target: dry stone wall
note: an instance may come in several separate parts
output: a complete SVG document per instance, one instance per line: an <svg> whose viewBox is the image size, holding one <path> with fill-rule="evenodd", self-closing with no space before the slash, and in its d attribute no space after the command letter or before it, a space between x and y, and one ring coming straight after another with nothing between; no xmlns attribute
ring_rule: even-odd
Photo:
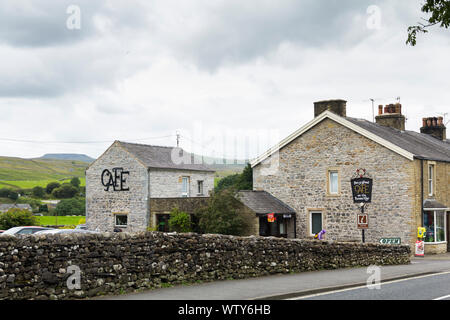
<svg viewBox="0 0 450 320"><path fill-rule="evenodd" d="M389 246L373 244L340 243L323 241L295 240L255 237L239 237L216 235L178 234L168 234L156 232L146 232L133 234L121 233L54 235L36 235L19 238L8 236L0 236L0 299L76 299L108 294L117 294L143 289L156 288L169 285L229 279L236 279L286 273L374 265L406 264L410 262L410 248L406 246ZM72 281L76 273L72 268L79 268L80 287L69 289L68 282L73 285L78 282Z"/></svg>

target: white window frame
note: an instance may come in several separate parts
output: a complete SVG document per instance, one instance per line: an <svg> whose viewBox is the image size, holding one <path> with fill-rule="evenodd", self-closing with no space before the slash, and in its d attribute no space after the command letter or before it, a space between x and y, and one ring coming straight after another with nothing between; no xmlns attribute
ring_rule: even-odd
<svg viewBox="0 0 450 320"><path fill-rule="evenodd" d="M437 209L432 209L428 210L424 209L425 212L433 212L434 230L434 240L436 240L437 232L436 221L436 214L443 211L444 213L444 241L440 241L436 242L437 241L429 242L424 242L426 246L427 244L431 245L438 244L442 244L447 243L448 239L447 238L447 212L445 211L446 209L441 210Z"/></svg>
<svg viewBox="0 0 450 320"><path fill-rule="evenodd" d="M321 225L323 230L324 224L324 216L323 211L317 210L312 210L310 211L309 212L309 232L310 236L314 236L315 234L313 233L312 226L312 218L313 214L318 213L322 214L321 215Z"/></svg>
<svg viewBox="0 0 450 320"><path fill-rule="evenodd" d="M115 214L114 217L114 223L115 227L119 227L123 228L128 226L128 215L124 214ZM125 225L121 225L117 224L117 219L119 216L122 217L126 217L127 219L127 224Z"/></svg>
<svg viewBox="0 0 450 320"><path fill-rule="evenodd" d="M339 195L339 171L337 170L329 170L328 173L328 177L329 181L328 186L328 193L331 195ZM336 185L337 190L334 193L332 190L332 174L336 174L336 180L337 178Z"/></svg>
<svg viewBox="0 0 450 320"><path fill-rule="evenodd" d="M182 197L189 197L190 181L189 177L185 176L183 176L182 179L181 189L181 193ZM184 189L185 183L186 180L186 189Z"/></svg>
<svg viewBox="0 0 450 320"><path fill-rule="evenodd" d="M200 195L204 195L204 181L202 180L198 180L197 183L197 194Z"/></svg>
<svg viewBox="0 0 450 320"><path fill-rule="evenodd" d="M434 188L435 178L435 164L433 163L429 163L428 166L428 182L429 196L434 196L435 192L435 186Z"/></svg>

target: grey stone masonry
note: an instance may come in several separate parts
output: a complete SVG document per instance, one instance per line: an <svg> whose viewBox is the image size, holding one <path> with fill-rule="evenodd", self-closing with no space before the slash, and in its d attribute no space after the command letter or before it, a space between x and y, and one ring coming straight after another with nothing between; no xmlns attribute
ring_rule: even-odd
<svg viewBox="0 0 450 320"><path fill-rule="evenodd" d="M372 203L367 206L366 212L369 216L369 228L366 232L366 241L377 243L382 238L401 238L402 243L410 244L414 241L415 231L413 212L414 198L414 173L413 162L369 139L345 127L330 119L325 119L280 150L278 170L270 175L263 175L262 165L254 166L253 173L255 190L265 190L291 207L297 212L297 238L311 238L311 212L322 212L322 226L327 232L325 238L329 240L346 241L361 241L361 231L357 227L357 215L360 211L359 205L353 203L350 181L357 169L364 168L373 178ZM329 193L329 171L338 172L338 192L334 194Z"/></svg>
<svg viewBox="0 0 450 320"><path fill-rule="evenodd" d="M145 231L148 224L148 192L149 188L148 179L148 169L118 145L113 145L96 161L86 170L86 222L89 229L102 231L104 232L113 231L115 224L115 215L127 215L128 225L123 231L135 232L136 231ZM102 173L106 170L112 171L115 168L121 168L130 174L124 176L126 180L122 187L130 190L122 191L116 191L111 186L108 191L102 182ZM108 176L106 174L103 181L108 180Z"/></svg>
<svg viewBox="0 0 450 320"><path fill-rule="evenodd" d="M112 232L116 226L126 232L135 232L147 230L153 220L151 217L150 198L207 197L214 186L214 171L207 171L188 169L148 167L148 164L124 147L123 143L117 141L86 170L86 223L89 229L105 232ZM186 194L182 193L183 177L187 179L189 188ZM167 148L148 148L144 146L144 150L156 151L169 149ZM199 193L199 180L202 186ZM126 218L126 227L122 222ZM174 208L167 208L168 213Z"/></svg>

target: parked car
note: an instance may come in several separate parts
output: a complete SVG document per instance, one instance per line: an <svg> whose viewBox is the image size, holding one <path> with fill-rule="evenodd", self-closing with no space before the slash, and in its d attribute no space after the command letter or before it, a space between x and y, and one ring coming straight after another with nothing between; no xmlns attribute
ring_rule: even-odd
<svg viewBox="0 0 450 320"><path fill-rule="evenodd" d="M48 230L52 230L51 228L47 228L38 226L22 226L18 227L14 227L7 230L0 234L3 235L21 235L34 234L38 232Z"/></svg>
<svg viewBox="0 0 450 320"><path fill-rule="evenodd" d="M46 230L37 232L36 234L68 234L81 233L85 233L94 234L99 232L94 231L79 229L52 229L50 230Z"/></svg>
<svg viewBox="0 0 450 320"><path fill-rule="evenodd" d="M84 224L79 224L81 225L77 225L75 229L78 229L87 230L87 226Z"/></svg>

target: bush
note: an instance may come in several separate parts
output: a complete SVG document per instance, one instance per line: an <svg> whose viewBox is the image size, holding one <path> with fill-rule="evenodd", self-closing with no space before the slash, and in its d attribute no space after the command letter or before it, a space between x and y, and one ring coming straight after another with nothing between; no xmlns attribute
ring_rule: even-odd
<svg viewBox="0 0 450 320"><path fill-rule="evenodd" d="M4 188L0 189L0 198L8 198L15 201L16 200L18 199L18 193L15 191L8 188Z"/></svg>
<svg viewBox="0 0 450 320"><path fill-rule="evenodd" d="M52 191L52 196L58 199L62 199L71 198L75 196L78 192L78 189L73 186L73 185L66 183L65 183L58 188L57 188Z"/></svg>
<svg viewBox="0 0 450 320"><path fill-rule="evenodd" d="M74 198L70 199L65 199L60 201L57 205L55 209L54 215L62 216L73 215L80 215L85 216L85 199L83 198Z"/></svg>
<svg viewBox="0 0 450 320"><path fill-rule="evenodd" d="M197 209L196 214L198 221L198 226L201 233L222 234L228 235L245 236L250 234L254 218L252 215L245 213L244 206L242 203L235 198L235 190L231 189L226 189L219 192L213 192L208 201L208 207Z"/></svg>
<svg viewBox="0 0 450 320"><path fill-rule="evenodd" d="M36 225L37 221L30 211L22 209L13 208L4 213L0 214L0 229L6 230L14 227L21 226L27 226Z"/></svg>
<svg viewBox="0 0 450 320"><path fill-rule="evenodd" d="M60 183L56 182L51 182L47 184L46 189L46 193L48 194L52 194L52 191L55 189L60 187L61 186Z"/></svg>
<svg viewBox="0 0 450 320"><path fill-rule="evenodd" d="M44 188L39 186L35 186L32 190L32 193L34 197L39 198L43 198L45 195L45 190Z"/></svg>
<svg viewBox="0 0 450 320"><path fill-rule="evenodd" d="M192 230L192 225L190 217L190 215L185 212L180 211L178 208L176 208L172 210L170 214L170 218L168 222L171 231L175 231L180 233L184 233L191 232Z"/></svg>

